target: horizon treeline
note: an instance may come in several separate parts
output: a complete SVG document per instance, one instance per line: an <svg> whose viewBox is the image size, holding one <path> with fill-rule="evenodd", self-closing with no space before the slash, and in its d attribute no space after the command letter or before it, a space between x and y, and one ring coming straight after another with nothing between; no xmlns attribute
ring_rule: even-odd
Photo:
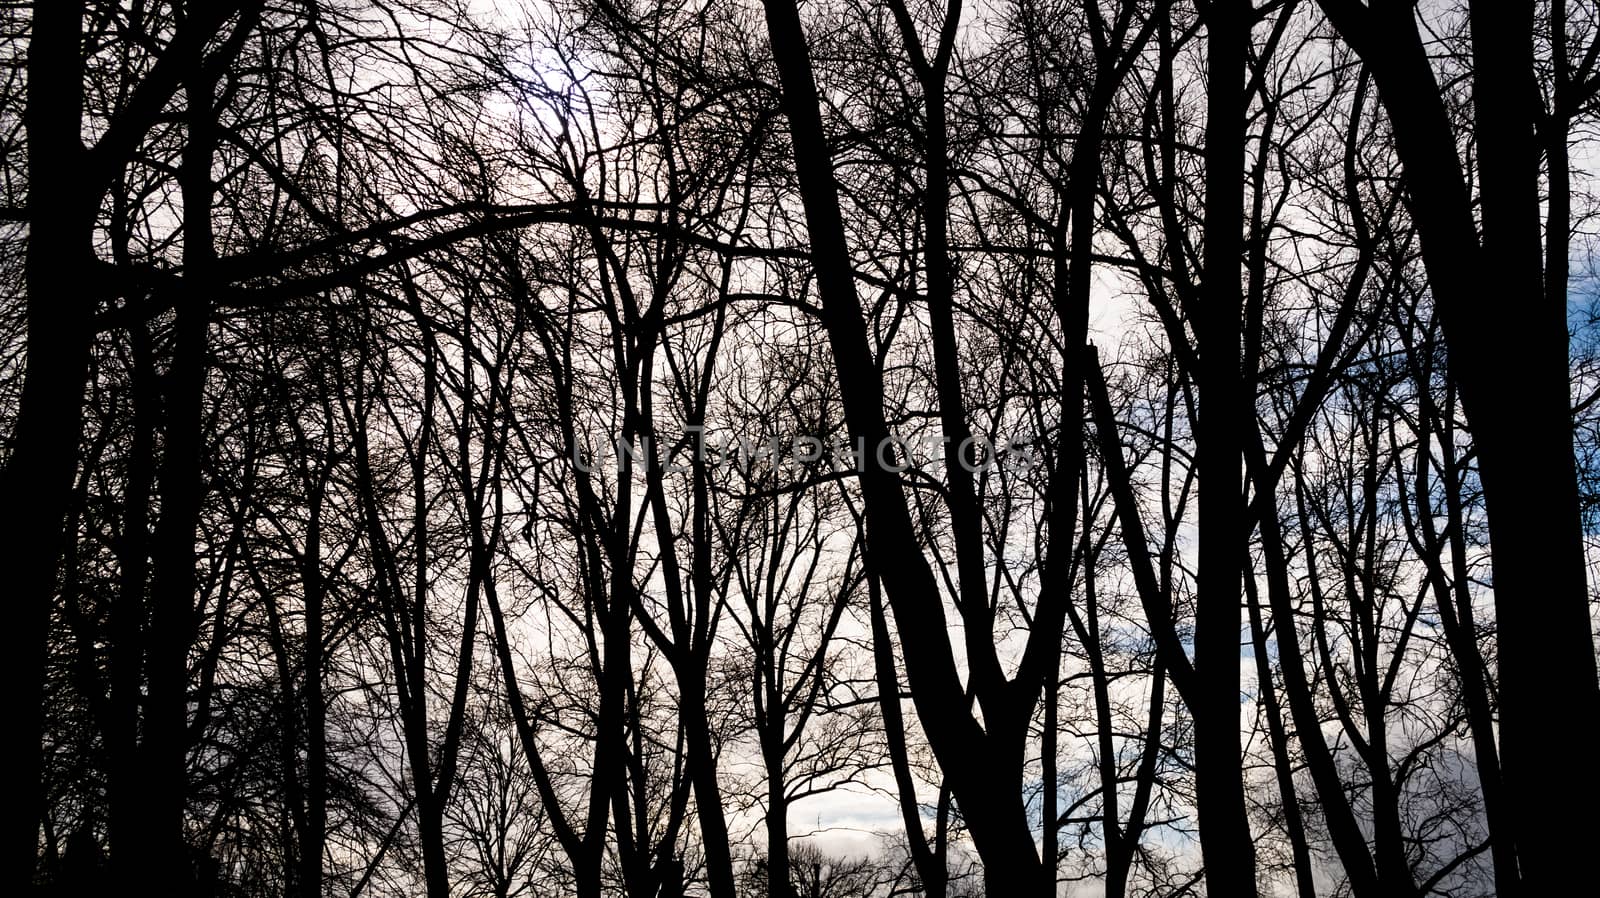
<svg viewBox="0 0 1600 898"><path fill-rule="evenodd" d="M0 524L11 754L0 869L8 895L103 895L134 887L181 897L960 898L964 896L1534 898L1589 880L1591 838L1571 814L1600 803L1589 728L1600 715L1592 563L1600 530L1600 295L1594 275L1600 4L1575 0L665 0L36 0L0 10Z"/></svg>

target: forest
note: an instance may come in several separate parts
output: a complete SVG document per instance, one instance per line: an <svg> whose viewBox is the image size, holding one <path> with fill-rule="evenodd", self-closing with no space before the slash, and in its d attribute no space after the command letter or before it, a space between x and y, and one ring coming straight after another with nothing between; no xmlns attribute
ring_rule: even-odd
<svg viewBox="0 0 1600 898"><path fill-rule="evenodd" d="M1562 895L1593 879L1594 725L1600 717L1600 189L1600 2L1568 0L11 0L0 5L0 533L11 781L0 809L0 892L44 898L150 892L179 898L1472 898Z"/></svg>

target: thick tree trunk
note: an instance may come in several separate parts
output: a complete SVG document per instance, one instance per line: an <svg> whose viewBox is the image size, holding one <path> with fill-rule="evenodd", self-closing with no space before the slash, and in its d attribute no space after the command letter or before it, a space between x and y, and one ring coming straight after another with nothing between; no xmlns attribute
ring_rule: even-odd
<svg viewBox="0 0 1600 898"><path fill-rule="evenodd" d="M14 647L5 653L6 675L17 708L12 722L20 756L13 774L19 793L5 805L3 880L12 894L26 894L34 875L43 805L42 758L44 675L49 626L66 539L65 524L72 494L91 341L87 323L95 307L95 286L83 273L90 270L92 213L80 188L82 88L82 3L63 1L35 4L27 65L28 212L29 229L25 276L27 295L27 349L25 379L9 456L0 472L0 495L13 512L0 517L0 552L14 606Z"/></svg>
<svg viewBox="0 0 1600 898"><path fill-rule="evenodd" d="M788 802L784 786L783 761L781 755L775 761L769 756L766 761L768 781L768 796L766 820L767 850L768 898L793 898L793 886L790 874L789 837L787 822Z"/></svg>
<svg viewBox="0 0 1600 898"><path fill-rule="evenodd" d="M161 512L154 534L152 600L146 661L147 697L143 741L141 745L144 825L136 852L146 882L161 882L176 895L195 891L196 882L184 832L187 781L189 653L196 627L196 543L204 486L201 471L209 305L207 285L215 255L211 222L213 193L211 168L215 144L214 84L197 52L185 81L187 131L179 175L183 199L184 287L178 300L171 338L171 357L166 377L165 432L160 474Z"/></svg>
<svg viewBox="0 0 1600 898"><path fill-rule="evenodd" d="M1208 893L1242 898L1256 894L1254 853L1240 772L1243 755L1239 715L1240 698L1241 518L1243 492L1239 430L1251 400L1240 379L1244 205L1245 68L1252 10L1248 0L1215 0L1206 12L1208 59L1205 146L1205 255L1199 340L1202 369L1198 377L1202 406L1197 427L1197 462L1201 471L1199 577L1194 642L1196 681L1194 700L1196 798Z"/></svg>
<svg viewBox="0 0 1600 898"><path fill-rule="evenodd" d="M1410 5L1373 6L1321 0L1339 29L1372 69L1392 125L1411 212L1450 354L1450 370L1473 428L1489 525L1498 639L1501 770L1516 836L1522 886L1530 895L1549 892L1582 873L1587 847L1576 830L1547 825L1562 807L1595 801L1598 777L1590 770L1568 770L1559 794L1549 789L1544 767L1550 742L1575 744L1585 738L1581 723L1600 714L1571 426L1565 292L1546 281L1540 234L1538 141L1533 123L1540 107L1534 73L1532 0L1471 3L1475 124L1482 234L1450 121ZM1547 276L1564 279L1564 268Z"/></svg>
<svg viewBox="0 0 1600 898"><path fill-rule="evenodd" d="M428 898L448 898L450 893L449 882L449 866L444 844L444 808L433 788L428 788L425 794L418 795L418 837L423 851L424 877Z"/></svg>
<svg viewBox="0 0 1600 898"><path fill-rule="evenodd" d="M1590 841L1579 827L1549 826L1566 807L1591 805L1600 795L1600 776L1580 764L1564 773L1561 790L1551 790L1547 770L1550 744L1581 739L1600 708L1572 433L1564 258L1547 293L1541 246L1539 153L1534 120L1540 105L1533 60L1534 3L1528 0L1471 3L1483 266L1474 292L1438 298L1452 362L1477 445L1490 530L1498 632L1502 771L1518 833L1519 865L1527 895L1549 894L1588 874Z"/></svg>
<svg viewBox="0 0 1600 898"><path fill-rule="evenodd" d="M689 772L694 788L696 813L704 845L707 872L712 898L736 898L730 839L719 781L711 727L705 708L706 674L703 659L691 659L685 666L693 669L680 671L679 682L682 687L680 711L688 755Z"/></svg>

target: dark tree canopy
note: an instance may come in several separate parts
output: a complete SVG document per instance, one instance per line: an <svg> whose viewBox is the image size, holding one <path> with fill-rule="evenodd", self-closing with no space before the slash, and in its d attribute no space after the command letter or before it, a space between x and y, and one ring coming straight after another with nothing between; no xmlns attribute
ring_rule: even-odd
<svg viewBox="0 0 1600 898"><path fill-rule="evenodd" d="M1600 418L1595 139L1600 119L1600 5L1574 0L850 0L634 3L623 0L37 0L0 9L0 529L14 769L0 855L7 895L76 896L155 887L178 897L871 898L1027 895L1533 898L1589 880L1590 837L1571 811L1600 804L1587 727L1600 714L1594 573Z"/></svg>

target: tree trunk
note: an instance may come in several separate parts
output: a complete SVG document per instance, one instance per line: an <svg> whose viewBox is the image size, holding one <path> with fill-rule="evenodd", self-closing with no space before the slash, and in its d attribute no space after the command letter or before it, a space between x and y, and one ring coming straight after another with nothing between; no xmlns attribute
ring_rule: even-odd
<svg viewBox="0 0 1600 898"><path fill-rule="evenodd" d="M1473 83L1482 242L1457 142L1410 5L1373 6L1321 0L1340 32L1371 67L1392 125L1409 204L1450 355L1450 370L1473 428L1490 534L1498 639L1501 768L1516 835L1522 886L1530 895L1551 892L1580 875L1588 849L1578 831L1547 824L1563 807L1594 802L1598 778L1591 770L1568 770L1559 795L1550 792L1544 767L1550 742L1577 744L1586 738L1580 722L1600 714L1571 423L1566 307L1547 277L1564 279L1565 271L1543 271L1539 210L1539 149L1534 122L1540 106L1534 74L1532 0L1472 2Z"/></svg>
<svg viewBox="0 0 1600 898"><path fill-rule="evenodd" d="M767 849L768 898L793 898L793 886L790 874L789 836L787 822L788 802L784 787L783 762L781 755L777 759L767 757L768 795L768 804L766 817Z"/></svg>
<svg viewBox="0 0 1600 898"><path fill-rule="evenodd" d="M784 112L789 122L795 164L827 334L840 381L851 386L844 393L845 416L851 438L865 448L869 459L860 473L869 539L881 564L898 572L887 590L902 642L916 707L932 747L950 781L992 886L997 890L1017 881L1037 882L1039 863L1021 793L1020 745L1013 738L993 746L970 712L950 644L941 589L920 548L898 475L870 460L879 448L891 445L883 414L883 389L870 354L859 297L856 293L832 159L822 127L816 84L797 6L785 0L767 0L768 31L781 80Z"/></svg>
<svg viewBox="0 0 1600 898"><path fill-rule="evenodd" d="M301 563L304 598L304 683L302 691L306 717L305 824L299 849L301 869L299 886L305 898L321 898L327 822L327 755L326 702L323 689L324 601L325 591L321 569L321 522L324 482L321 478L313 486L309 504L307 533Z"/></svg>
<svg viewBox="0 0 1600 898"><path fill-rule="evenodd" d="M146 660L147 696L142 754L143 793L140 798L145 820L136 854L146 882L163 882L174 894L190 894L197 886L184 835L184 816L187 792L188 656L195 630L196 540L204 487L201 471L209 305L206 284L215 255L211 219L213 190L211 180L215 123L213 83L197 55L185 80L187 132L179 175L182 192L185 280L173 323L171 357L166 379L165 434L160 475L161 513L155 529L152 572L152 603Z"/></svg>
<svg viewBox="0 0 1600 898"><path fill-rule="evenodd" d="M1447 390L1444 415L1439 414L1425 391L1419 391L1425 412L1439 430L1442 485L1446 516L1446 532L1442 535L1435 533L1428 484L1429 457L1425 443L1419 450L1417 473L1418 519L1426 544L1418 549L1427 562L1435 603L1457 672L1472 736L1479 787L1483 797L1485 822L1491 839L1497 898L1515 898L1521 887L1513 822L1508 811L1496 738L1494 706L1488 682L1487 667L1477 642L1477 627L1472 601L1468 551L1464 531L1460 461L1456 455L1454 429L1450 422L1454 403ZM1438 556L1448 545L1451 569L1447 575Z"/></svg>
<svg viewBox="0 0 1600 898"><path fill-rule="evenodd" d="M682 687L680 711L688 753L689 772L694 788L696 813L704 844L706 866L712 898L736 898L730 838L726 821L711 734L711 725L705 709L706 674L703 659L690 659L685 666L693 669L680 672L679 682Z"/></svg>
<svg viewBox="0 0 1600 898"><path fill-rule="evenodd" d="M1197 424L1198 464L1201 472L1199 578L1194 641L1196 693L1192 708L1195 731L1196 796L1208 894L1244 897L1256 895L1255 863L1240 771L1243 756L1239 717L1241 575L1240 520L1242 508L1241 449L1238 433L1250 401L1240 379L1244 202L1245 63L1252 11L1249 0L1215 0L1206 12L1208 58L1205 146L1205 257L1199 338L1202 368L1198 379L1203 407Z"/></svg>
<svg viewBox="0 0 1600 898"><path fill-rule="evenodd" d="M937 850L930 845L923 829L913 776L911 771L892 642L884 612L878 574L871 569L870 551L867 555L870 622L873 636L874 673L879 696L879 706L910 855L921 883L921 891L925 898L944 898L947 888L948 874L941 845Z"/></svg>
<svg viewBox="0 0 1600 898"><path fill-rule="evenodd" d="M1246 577L1245 582L1248 614L1255 656L1258 691L1267 723L1275 776L1282 804L1285 832L1290 842L1298 898L1316 898L1313 865L1295 785L1292 760L1289 751L1289 740L1284 724L1281 706L1273 680L1267 636L1260 605L1253 578Z"/></svg>
<svg viewBox="0 0 1600 898"><path fill-rule="evenodd" d="M86 323L95 309L95 287L82 274L92 269L90 198L80 189L82 86L81 42L83 3L63 1L34 5L27 59L28 235L25 275L27 295L26 373L9 457L0 473L0 496L13 511L0 521L0 551L15 604L15 649L6 653L6 680L13 690L20 758L14 773L20 794L6 803L4 881L12 894L28 894L35 870L43 803L42 780L43 695L49 624L66 539L65 523L73 489L91 340Z"/></svg>
<svg viewBox="0 0 1600 898"><path fill-rule="evenodd" d="M135 849L145 822L140 806L139 721L143 674L143 650L149 586L150 518L151 495L155 473L155 431L160 405L149 330L143 323L129 330L134 431L127 461L127 487L124 493L123 537L118 559L122 583L110 612L111 644L109 651L111 723L107 737L109 830L112 866L128 878L137 875L138 859Z"/></svg>

